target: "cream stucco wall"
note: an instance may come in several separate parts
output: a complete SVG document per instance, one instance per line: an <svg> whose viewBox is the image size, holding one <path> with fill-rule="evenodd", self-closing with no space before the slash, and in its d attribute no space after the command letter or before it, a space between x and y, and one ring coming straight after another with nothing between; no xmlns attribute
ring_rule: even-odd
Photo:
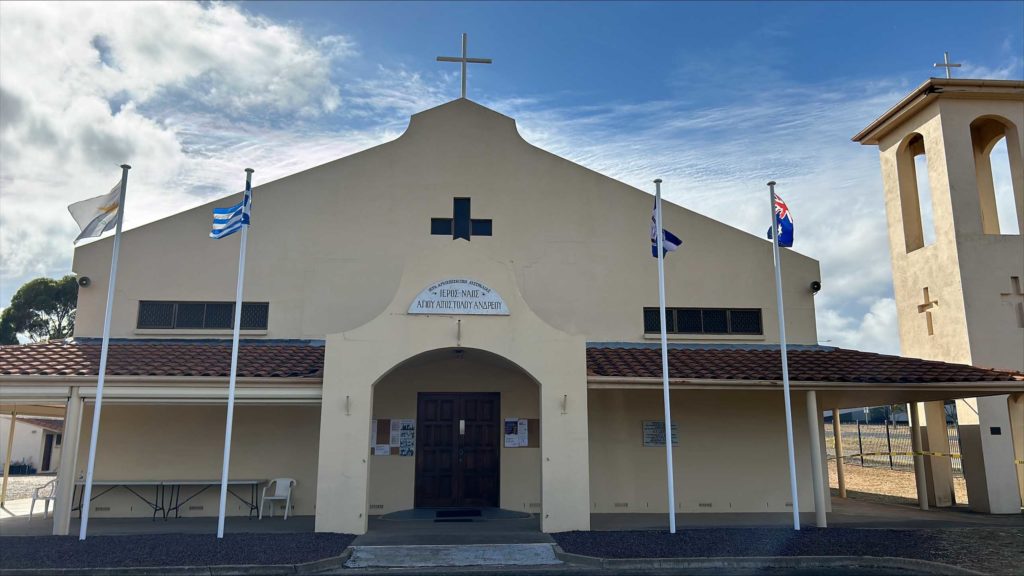
<svg viewBox="0 0 1024 576"><path fill-rule="evenodd" d="M526 303L545 322L567 333L584 335L589 340L642 340L642 307L658 305L656 261L649 256L648 230L652 201L651 195L534 147L520 137L514 120L467 100L457 100L413 116L407 131L395 141L265 184L257 165L244 299L270 302L269 338L317 338L354 329L381 314L397 292L404 267L461 240L430 234L430 217L452 217L453 197L471 197L473 217L493 219L493 237L474 237L469 243L485 247L489 257L507 264ZM209 240L210 208L238 201L234 195L123 233L112 332L112 337L154 336L135 332L139 299L233 300L238 239ZM667 202L664 225L682 238L688 247L673 254L666 268L669 306L750 307L763 309L764 336L753 340L776 341L775 295L760 288L773 277L769 242ZM76 248L73 269L94 282L81 293L75 336L100 336L110 255L110 237ZM820 279L816 261L785 249L787 332L792 343L816 343L811 281ZM156 193L142 189L128 192L137 195ZM463 267L458 273L471 276L474 270Z"/></svg>
<svg viewBox="0 0 1024 576"><path fill-rule="evenodd" d="M222 405L143 405L104 403L94 472L96 480L220 480L226 407ZM239 406L235 408L229 477L233 479L268 479L288 476L297 480L292 501L294 514L311 515L315 513L320 410L318 406ZM94 500L91 517L152 516L153 510L121 487ZM184 516L217 516L219 489L213 486L191 501L180 513ZM84 477L92 425L93 406L89 402L83 412L76 478ZM227 510L228 515L248 515L248 508L231 496ZM133 487L148 499L153 497L153 487ZM232 487L238 495L249 498L249 488ZM182 488L183 500L193 490ZM93 491L94 496L106 488L98 486Z"/></svg>
<svg viewBox="0 0 1024 576"><path fill-rule="evenodd" d="M471 350L462 354L460 359L449 349L401 366L374 387L373 418L378 419L417 418L417 393L422 392L500 392L500 418L514 418L539 419L539 387L522 371L495 358ZM500 451L500 508L535 513L541 512L541 451L540 447L507 448L502 444ZM369 514L380 514L414 508L415 457L388 456L370 456ZM535 428L529 434L540 434Z"/></svg>
<svg viewBox="0 0 1024 576"><path fill-rule="evenodd" d="M264 185L256 174L244 300L270 302L268 331L247 336L270 339L311 338L326 340L316 488L317 530L363 533L369 513L410 505L410 462L368 455L368 427L372 417L409 413L412 389L449 386L450 376L418 361L454 347L493 355L511 369L503 389L503 414L531 407L541 420L541 447L503 454L502 503L516 509L540 503L541 526L546 532L589 528L590 475L605 468L589 466L588 425L599 423L587 410L586 341L644 341L642 308L658 303L656 261L650 257L648 234L652 196L532 146L520 137L514 120L464 99L413 116L407 132L391 142ZM195 337L212 333L173 331L156 333L135 330L139 300L232 300L239 239L208 240L211 207L237 201L237 194L124 233L112 327L113 337ZM668 306L761 308L764 335L672 337L690 340L776 342L775 294L760 288L773 277L769 242L667 202L664 225L682 238L688 247L673 254L665 268ZM409 303L422 289L444 278L470 278L488 285L506 299L510 316L408 316ZM787 332L792 343L816 344L811 281L820 279L817 261L785 249ZM100 335L110 249L109 237L75 249L74 271L92 278L92 286L81 290L75 337ZM493 219L493 236L459 240L430 234L431 217L451 217L455 197L471 197L473 218ZM528 395L512 393L513 381L533 383ZM475 390L480 384L465 381L458 385Z"/></svg>
<svg viewBox="0 0 1024 576"><path fill-rule="evenodd" d="M679 512L782 512L791 510L783 395L777 392L673 390L671 399L673 424L678 426L679 445L673 449L676 505ZM590 414L591 504L593 513L665 513L667 509L667 489L664 448L642 447L642 421L664 421L661 390L591 389L588 403ZM806 413L805 394L793 394L794 436L801 512L814 510L808 420L799 416ZM824 438L822 422L819 418L819 438ZM819 448L824 458L824 443Z"/></svg>
<svg viewBox="0 0 1024 576"><path fill-rule="evenodd" d="M909 356L1024 371L1024 327L1020 326L1010 302L1004 302L1000 294L1011 292L1010 276L1024 277L1024 242L1021 235L983 234L974 156L971 143L970 123L984 116L1001 116L1019 126L1024 125L1024 101L937 99L884 136L879 143L886 200L902 353ZM904 240L904 223L897 158L901 145L911 133L921 134L925 139L936 243L908 253ZM922 289L927 286L938 307L932 309L934 335L927 333L924 315L916 307L923 302ZM1024 192L1020 169L1012 171L1013 188L1018 196ZM1018 146L1008 146L1012 154L1024 148L1023 131L1017 130ZM1024 158L1011 159L1011 168L1024 164ZM1022 212L1017 221L1024 221Z"/></svg>
<svg viewBox="0 0 1024 576"><path fill-rule="evenodd" d="M11 453L11 464L22 462L30 464L40 472L54 471L58 466L61 447L54 442L50 470L44 470L40 469L44 452L46 435L56 433L19 419L15 425L14 438ZM8 436L10 431L11 415L0 415L0 469L2 469L2 463L7 461Z"/></svg>
<svg viewBox="0 0 1024 576"><path fill-rule="evenodd" d="M997 234L985 220L981 190L990 189L990 172L975 140L970 126L979 119L994 118L1007 125L1005 132L1018 225L1024 225L1024 85L1008 83L1000 87L962 80L931 96L927 105L910 105L876 136L879 145L889 227L894 286L902 355L1024 372L1024 327L1013 302L1003 296L1013 292L1012 278L1024 279L1024 237L1021 233ZM1007 395L957 401L962 450L971 508L988 512L1019 512L1024 492L1024 482L1014 461L1016 431L1011 429ZM905 146L915 133L924 139L935 233L935 244L909 251L905 232L916 224L908 219L919 217L908 202L913 178ZM933 333L928 332L925 314L920 310L925 286L936 306L931 309Z"/></svg>
<svg viewBox="0 0 1024 576"><path fill-rule="evenodd" d="M584 338L554 328L535 315L517 287L514 264L493 257L483 243L450 242L418 261L407 263L396 296L383 313L369 323L354 330L326 337L317 522L317 531L364 533L369 509L369 425L379 396L374 389L406 362L456 347L498 356L538 383L541 455L541 528L548 532L589 528L588 456L587 451L588 426ZM425 287L443 278L470 276L500 294L511 313L506 316L427 316L406 314L414 297Z"/></svg>

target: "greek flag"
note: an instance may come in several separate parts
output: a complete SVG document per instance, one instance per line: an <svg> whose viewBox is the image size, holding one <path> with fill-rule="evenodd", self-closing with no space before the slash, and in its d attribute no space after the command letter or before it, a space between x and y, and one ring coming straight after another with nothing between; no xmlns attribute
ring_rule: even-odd
<svg viewBox="0 0 1024 576"><path fill-rule="evenodd" d="M680 239L668 230L662 229L664 235L663 240L663 251L665 255L678 249L682 243ZM657 218L658 206L656 200L652 213L650 232L651 244L651 252L653 257L658 258L657 247Z"/></svg>
<svg viewBox="0 0 1024 576"><path fill-rule="evenodd" d="M228 236L240 230L243 225L250 225L251 201L252 192L251 186L247 185L242 202L227 208L214 208L212 228L210 235L211 238L218 239Z"/></svg>

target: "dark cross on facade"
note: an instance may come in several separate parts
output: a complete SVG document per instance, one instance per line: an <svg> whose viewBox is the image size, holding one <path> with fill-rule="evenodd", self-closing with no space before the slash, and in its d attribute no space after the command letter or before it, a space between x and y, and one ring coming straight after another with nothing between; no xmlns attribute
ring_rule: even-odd
<svg viewBox="0 0 1024 576"><path fill-rule="evenodd" d="M923 295L924 303L917 306L918 312L925 313L928 335L934 335L932 315L931 309L938 306L938 300L931 300L928 287L923 287Z"/></svg>
<svg viewBox="0 0 1024 576"><path fill-rule="evenodd" d="M949 52L944 52L944 63L937 63L933 64L933 68L945 68L946 78L951 80L951 69L961 67L961 64L957 63L950 63Z"/></svg>
<svg viewBox="0 0 1024 576"><path fill-rule="evenodd" d="M471 219L471 198L454 198L453 218L431 218L431 235L438 235L451 236L453 240L461 238L470 241L472 236L492 236L492 219Z"/></svg>
<svg viewBox="0 0 1024 576"><path fill-rule="evenodd" d="M1015 308L1017 318L1019 327L1024 328L1024 289L1022 289L1021 281L1020 277L1015 276L1011 276L1011 292L1007 293L1001 293L1002 300Z"/></svg>
<svg viewBox="0 0 1024 576"><path fill-rule="evenodd" d="M442 62L457 62L461 63L461 98L466 98L467 70L467 64L471 63L488 64L492 63L492 59L478 58L471 58L467 57L467 53L468 37L466 33L462 33L462 53L461 57L455 57L439 56L436 60Z"/></svg>

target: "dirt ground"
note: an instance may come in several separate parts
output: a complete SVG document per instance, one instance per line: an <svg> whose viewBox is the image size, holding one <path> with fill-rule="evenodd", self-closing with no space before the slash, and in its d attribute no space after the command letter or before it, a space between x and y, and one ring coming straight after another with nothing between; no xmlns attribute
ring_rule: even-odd
<svg viewBox="0 0 1024 576"><path fill-rule="evenodd" d="M52 474L45 474L41 475L32 475L26 476L22 475L10 476L8 482L6 501L27 498L31 498L35 488L41 486L56 477Z"/></svg>
<svg viewBox="0 0 1024 576"><path fill-rule="evenodd" d="M848 497L857 499L882 503L890 503L913 504L917 502L916 482L913 471L891 470L887 467L864 467L847 461L845 468L845 480ZM953 477L956 504L967 504L966 482L963 478ZM831 460L829 464L829 483L833 495L838 495L838 482L835 461Z"/></svg>

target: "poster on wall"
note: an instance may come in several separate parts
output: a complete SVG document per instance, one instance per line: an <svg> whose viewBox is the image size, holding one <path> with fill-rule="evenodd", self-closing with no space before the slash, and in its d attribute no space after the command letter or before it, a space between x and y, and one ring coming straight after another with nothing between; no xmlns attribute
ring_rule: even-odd
<svg viewBox="0 0 1024 576"><path fill-rule="evenodd" d="M665 447L665 425L664 421L642 421L642 435L644 447ZM671 425L672 443L673 446L678 446L678 425L674 423Z"/></svg>
<svg viewBox="0 0 1024 576"><path fill-rule="evenodd" d="M389 427L390 432L389 437L389 445L392 447L398 447L400 443L401 425L402 420L396 419L391 419Z"/></svg>
<svg viewBox="0 0 1024 576"><path fill-rule="evenodd" d="M399 441L398 445L399 451L399 456L414 456L416 443L415 434L415 419L403 419L397 421L400 423L399 430Z"/></svg>
<svg viewBox="0 0 1024 576"><path fill-rule="evenodd" d="M527 447L529 439L528 424L528 420L512 417L504 419L504 447L509 448Z"/></svg>

